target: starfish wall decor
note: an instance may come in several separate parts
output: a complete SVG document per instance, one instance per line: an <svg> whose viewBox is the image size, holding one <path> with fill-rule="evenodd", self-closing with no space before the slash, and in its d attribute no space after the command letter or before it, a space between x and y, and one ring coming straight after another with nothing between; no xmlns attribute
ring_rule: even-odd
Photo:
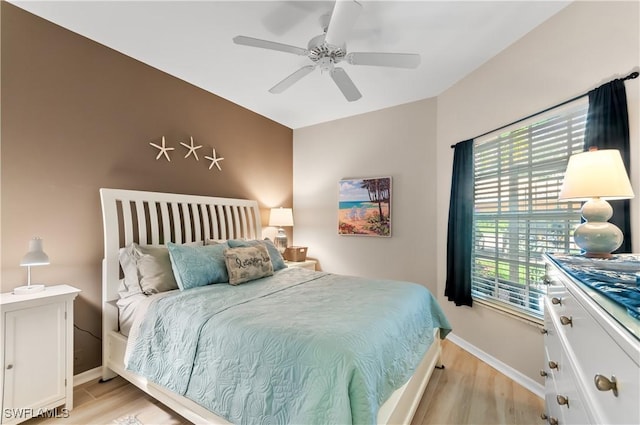
<svg viewBox="0 0 640 425"><path fill-rule="evenodd" d="M190 142L191 140L190 146L183 142L180 142L181 145L188 149L188 150L187 154L183 157L185 158L189 157L192 153L196 160L197 161L199 161L199 158L197 154L196 150L202 148L202 145L194 146L194 142L193 137L190 137Z"/></svg>
<svg viewBox="0 0 640 425"><path fill-rule="evenodd" d="M220 161L224 160L224 158L223 157L217 158L215 148L213 148L213 153L211 157L209 156L205 156L205 158L211 161L211 163L209 167L210 171L214 165L218 168L219 172L221 169L219 162Z"/></svg>
<svg viewBox="0 0 640 425"><path fill-rule="evenodd" d="M172 151L176 148L166 146L166 140L163 135L161 145L151 142L149 144L159 150L155 160L159 160L163 155L169 163L171 161L169 154ZM199 161L197 150L203 147L202 145L195 145L193 137L190 137L190 144L183 142L179 142L179 144L186 148L187 152L184 157L185 159L192 155L196 161ZM225 159L217 156L215 148L212 148L212 156L205 156L204 158L210 161L209 170L215 165L219 171L223 171L219 162Z"/></svg>
<svg viewBox="0 0 640 425"><path fill-rule="evenodd" d="M156 160L158 160L163 154L166 158L168 162L170 162L170 158L168 154L168 151L172 151L176 148L170 147L166 147L165 142L165 138L163 135L162 140L162 144L161 146L151 142L152 143L148 143L159 150L159 152L157 156L156 155Z"/></svg>

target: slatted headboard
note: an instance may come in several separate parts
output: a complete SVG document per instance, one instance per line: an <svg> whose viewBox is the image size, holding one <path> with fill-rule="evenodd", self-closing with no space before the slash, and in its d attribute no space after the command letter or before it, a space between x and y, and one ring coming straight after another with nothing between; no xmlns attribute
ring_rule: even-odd
<svg viewBox="0 0 640 425"><path fill-rule="evenodd" d="M102 188L100 192L102 206L104 234L103 285L103 344L107 341L106 335L113 330L118 330L117 308L113 304L118 298L118 287L121 276L118 256L120 248L135 242L143 245L150 244L163 244L169 241L179 243L211 239L232 239L237 238L256 239L261 238L261 220L257 201L251 200L188 195Z"/></svg>

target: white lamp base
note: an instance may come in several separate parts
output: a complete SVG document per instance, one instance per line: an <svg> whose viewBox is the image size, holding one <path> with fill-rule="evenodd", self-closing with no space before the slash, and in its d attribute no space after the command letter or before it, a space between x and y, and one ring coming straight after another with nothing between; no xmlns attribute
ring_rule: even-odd
<svg viewBox="0 0 640 425"><path fill-rule="evenodd" d="M611 206L606 200L598 198L593 198L585 203L582 208L582 215L587 221L579 225L574 232L574 240L577 246L581 248L585 251L584 256L594 258L612 258L611 253L620 247L623 241L623 235L621 230L613 224L608 222L614 212Z"/></svg>
<svg viewBox="0 0 640 425"><path fill-rule="evenodd" d="M24 286L14 288L13 293L13 294L18 295L24 295L31 294L43 291L45 289L45 285L43 284L36 284L32 285Z"/></svg>

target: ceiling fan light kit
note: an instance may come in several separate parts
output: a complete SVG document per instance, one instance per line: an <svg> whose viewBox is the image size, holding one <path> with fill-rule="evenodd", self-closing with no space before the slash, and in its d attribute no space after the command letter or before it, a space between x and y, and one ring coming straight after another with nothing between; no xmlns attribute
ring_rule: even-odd
<svg viewBox="0 0 640 425"><path fill-rule="evenodd" d="M247 46L279 51L302 56L306 56L312 61L311 65L304 66L291 74L271 88L269 92L276 94L283 92L318 67L324 72L328 72L336 85L349 102L359 100L362 96L344 68L334 66L343 61L351 65L360 65L403 68L417 68L420 63L420 55L407 53L361 52L348 52L345 43L355 23L361 12L362 4L352 0L337 0L328 22L326 15L321 18L321 24L325 33L314 37L308 43L308 49L271 41L244 36L237 36L233 38L234 43Z"/></svg>

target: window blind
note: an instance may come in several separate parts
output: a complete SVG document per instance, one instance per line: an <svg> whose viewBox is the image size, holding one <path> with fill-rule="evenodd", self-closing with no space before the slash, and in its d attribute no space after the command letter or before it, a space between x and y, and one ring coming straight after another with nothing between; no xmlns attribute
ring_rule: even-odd
<svg viewBox="0 0 640 425"><path fill-rule="evenodd" d="M474 144L474 217L472 285L472 296L497 305L500 309L512 310L537 318L543 318L543 298L546 288L541 284L545 271L541 253L546 252L578 253L579 249L573 243L572 232L581 219L579 202L558 202L558 196L568 160L571 154L582 152L588 102L582 101L576 104L550 111L529 123L508 131L488 135Z"/></svg>

